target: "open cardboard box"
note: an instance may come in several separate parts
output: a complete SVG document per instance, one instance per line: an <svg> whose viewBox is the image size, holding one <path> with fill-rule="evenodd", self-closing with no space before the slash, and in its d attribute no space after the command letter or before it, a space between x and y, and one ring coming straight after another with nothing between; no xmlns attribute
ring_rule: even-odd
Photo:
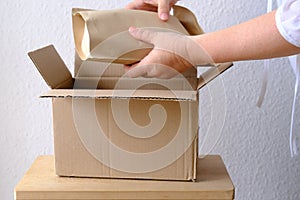
<svg viewBox="0 0 300 200"><path fill-rule="evenodd" d="M82 71L81 77L78 68L74 79L54 47L51 45L29 53L30 57L51 89L50 91L40 97L45 98L51 98L53 109L53 124L56 174L60 176L95 177L177 180L189 181L196 179L196 168L198 137L198 90L208 82L231 66L231 63L217 65L206 72L199 78L195 77L195 72L186 72L186 78L176 78L168 80L156 80L151 82L145 87L138 87L148 79L123 79L119 87L115 86L123 73L121 67L113 66L102 73L102 77L95 78L95 73L90 71L98 69L90 65Z"/></svg>

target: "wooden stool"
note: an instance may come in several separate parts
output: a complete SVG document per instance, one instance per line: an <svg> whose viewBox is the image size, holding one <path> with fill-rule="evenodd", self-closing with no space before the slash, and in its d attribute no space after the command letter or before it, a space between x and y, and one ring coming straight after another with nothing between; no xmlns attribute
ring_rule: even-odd
<svg viewBox="0 0 300 200"><path fill-rule="evenodd" d="M15 200L61 200L65 199L72 200L105 200L120 199L124 200L137 199L142 200L166 199L181 200L185 199L190 200L194 199L203 200L230 200L234 199L234 187L220 156L210 155L198 160L198 167L197 182L164 181L144 180L107 179L89 178L59 177L55 175L54 168L54 156L42 156L38 157L26 174L15 188Z"/></svg>

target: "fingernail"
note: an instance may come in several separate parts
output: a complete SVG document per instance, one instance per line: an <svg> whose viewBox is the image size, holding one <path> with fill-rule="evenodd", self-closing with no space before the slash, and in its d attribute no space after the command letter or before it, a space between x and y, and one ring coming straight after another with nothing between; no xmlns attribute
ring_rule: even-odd
<svg viewBox="0 0 300 200"><path fill-rule="evenodd" d="M129 30L127 30L131 33L132 33L137 29L134 27L129 27Z"/></svg>
<svg viewBox="0 0 300 200"><path fill-rule="evenodd" d="M160 15L160 19L165 21L168 20L169 15L166 13L161 13Z"/></svg>

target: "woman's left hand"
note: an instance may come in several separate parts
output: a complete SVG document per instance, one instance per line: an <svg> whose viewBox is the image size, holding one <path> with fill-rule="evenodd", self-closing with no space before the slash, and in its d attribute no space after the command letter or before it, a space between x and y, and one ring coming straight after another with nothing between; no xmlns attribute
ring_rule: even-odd
<svg viewBox="0 0 300 200"><path fill-rule="evenodd" d="M124 66L128 77L151 77L160 78L164 79L171 78L181 73L194 66L201 65L209 63L213 63L212 59L200 45L195 41L193 36L188 36L177 33L171 32L163 32L155 31L144 29L139 29L131 27L128 32L136 39L153 45L153 50L138 63L131 66Z"/></svg>

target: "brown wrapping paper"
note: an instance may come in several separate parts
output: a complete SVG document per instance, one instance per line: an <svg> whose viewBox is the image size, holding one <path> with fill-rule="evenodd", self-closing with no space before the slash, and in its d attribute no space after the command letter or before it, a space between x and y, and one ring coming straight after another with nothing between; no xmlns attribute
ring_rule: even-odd
<svg viewBox="0 0 300 200"><path fill-rule="evenodd" d="M135 40L128 32L128 28L132 26L140 28L146 28L164 31L173 31L188 35L194 35L203 33L194 15L186 8L175 6L174 9L174 16L170 16L169 22L162 22L157 16L158 13L138 10L116 9L118 10L97 10L73 9L73 28L76 50L79 56L83 60L95 60L101 62L112 62L122 64L132 64L139 61L150 52L153 46L140 41Z"/></svg>

